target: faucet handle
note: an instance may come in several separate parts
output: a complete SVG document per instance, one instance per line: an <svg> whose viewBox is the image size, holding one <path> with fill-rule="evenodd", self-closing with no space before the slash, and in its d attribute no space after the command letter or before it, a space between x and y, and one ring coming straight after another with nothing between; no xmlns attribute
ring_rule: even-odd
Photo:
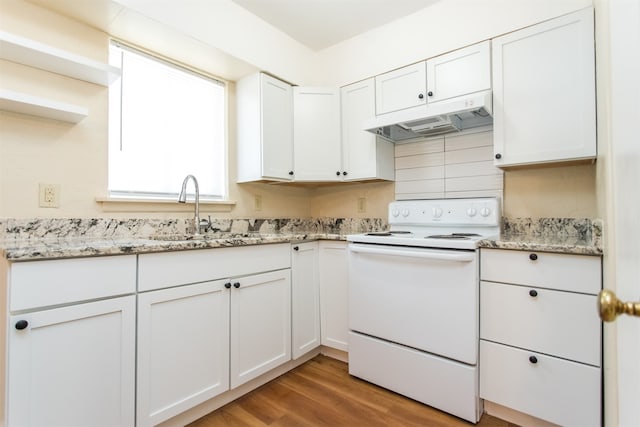
<svg viewBox="0 0 640 427"><path fill-rule="evenodd" d="M212 226L211 219L210 215L208 215L208 219L203 219L205 218L200 219L199 227L199 231L202 232L207 232L211 227Z"/></svg>

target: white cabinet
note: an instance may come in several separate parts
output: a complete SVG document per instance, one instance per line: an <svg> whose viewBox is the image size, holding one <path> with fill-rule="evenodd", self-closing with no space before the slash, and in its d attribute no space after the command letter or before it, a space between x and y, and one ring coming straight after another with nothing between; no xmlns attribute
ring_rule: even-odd
<svg viewBox="0 0 640 427"><path fill-rule="evenodd" d="M480 43L433 58L426 61L427 100L429 104L450 99L460 96L491 89L491 47L489 41Z"/></svg>
<svg viewBox="0 0 640 427"><path fill-rule="evenodd" d="M420 62L405 67L382 74L375 77L376 107L376 115L380 115L426 104L426 66L425 62Z"/></svg>
<svg viewBox="0 0 640 427"><path fill-rule="evenodd" d="M480 320L480 398L559 425L599 426L601 419L601 324L596 310L597 294L601 288L601 257L591 256L502 250L498 249L481 249Z"/></svg>
<svg viewBox="0 0 640 427"><path fill-rule="evenodd" d="M233 279L232 282L230 320L230 386L234 388L290 360L291 356L291 282L290 269L287 269Z"/></svg>
<svg viewBox="0 0 640 427"><path fill-rule="evenodd" d="M594 54L594 17L592 8L588 8L523 29L492 40L493 66L494 134L494 153L496 166L509 166L562 161L593 159L596 155L595 61Z"/></svg>
<svg viewBox="0 0 640 427"><path fill-rule="evenodd" d="M6 387L7 426L42 426L46 425L83 426L134 426L135 359L135 256L122 256L65 260L38 261L6 264L8 271L0 279L6 282L10 296L7 334ZM131 295L112 298L123 292Z"/></svg>
<svg viewBox="0 0 640 427"><path fill-rule="evenodd" d="M172 417L229 389L229 292L224 285L227 281L219 280L143 293L138 296L138 381L137 426L152 426Z"/></svg>
<svg viewBox="0 0 640 427"><path fill-rule="evenodd" d="M341 88L342 140L342 147L343 177L344 181L351 180L380 179L393 180L395 172L394 165L394 147L392 143L363 130L363 122L375 115L375 89L374 78L366 80Z"/></svg>
<svg viewBox="0 0 640 427"><path fill-rule="evenodd" d="M283 180L287 181L293 179L293 103L292 86L263 73L259 73L244 78L237 83L237 121L238 153L238 182L256 181L265 179L272 180Z"/></svg>
<svg viewBox="0 0 640 427"><path fill-rule="evenodd" d="M292 286L292 358L296 359L321 344L320 329L320 311L318 242L292 243L292 264L291 268Z"/></svg>
<svg viewBox="0 0 640 427"><path fill-rule="evenodd" d="M340 116L340 92L338 88L316 87L294 87L294 153L295 181L340 181L342 174L341 151Z"/></svg>
<svg viewBox="0 0 640 427"><path fill-rule="evenodd" d="M320 292L321 322L321 343L326 346L348 352L348 272L347 243L340 241L320 241L319 246Z"/></svg>

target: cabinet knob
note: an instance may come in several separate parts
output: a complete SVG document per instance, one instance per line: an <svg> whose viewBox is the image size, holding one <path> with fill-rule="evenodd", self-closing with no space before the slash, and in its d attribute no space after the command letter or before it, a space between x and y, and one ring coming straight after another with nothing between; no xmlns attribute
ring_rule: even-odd
<svg viewBox="0 0 640 427"><path fill-rule="evenodd" d="M296 251L300 250L299 249L299 246L295 246L292 248Z"/></svg>
<svg viewBox="0 0 640 427"><path fill-rule="evenodd" d="M498 154L495 154L495 159L501 159L502 155L500 153L496 153Z"/></svg>
<svg viewBox="0 0 640 427"><path fill-rule="evenodd" d="M532 289L532 290L529 291L529 295L532 297L537 297L538 293L537 291Z"/></svg>
<svg viewBox="0 0 640 427"><path fill-rule="evenodd" d="M530 363L535 364L538 362L538 361L537 357L533 356L530 356L529 359Z"/></svg>
<svg viewBox="0 0 640 427"><path fill-rule="evenodd" d="M418 93L418 98L420 99L424 99L424 94L420 93L419 95Z"/></svg>
<svg viewBox="0 0 640 427"><path fill-rule="evenodd" d="M235 282L234 284L233 282L233 285L236 289L240 287L240 283L239 282Z"/></svg>
<svg viewBox="0 0 640 427"><path fill-rule="evenodd" d="M340 171L337 171L336 174L338 176L342 175L341 174Z"/></svg>
<svg viewBox="0 0 640 427"><path fill-rule="evenodd" d="M226 289L230 289L231 288L231 284L232 283L228 282L224 284L224 286Z"/></svg>
<svg viewBox="0 0 640 427"><path fill-rule="evenodd" d="M294 172L293 171L289 171L288 174L292 176L294 175Z"/></svg>
<svg viewBox="0 0 640 427"><path fill-rule="evenodd" d="M348 174L346 171L343 171L342 175L345 176Z"/></svg>
<svg viewBox="0 0 640 427"><path fill-rule="evenodd" d="M28 321L24 320L20 320L16 322L15 327L18 330L22 330L28 327Z"/></svg>
<svg viewBox="0 0 640 427"><path fill-rule="evenodd" d="M433 95L433 92L431 91L430 91L426 94L430 97L434 96Z"/></svg>
<svg viewBox="0 0 640 427"><path fill-rule="evenodd" d="M532 261L536 261L538 258L537 254L533 253L529 255L529 259Z"/></svg>

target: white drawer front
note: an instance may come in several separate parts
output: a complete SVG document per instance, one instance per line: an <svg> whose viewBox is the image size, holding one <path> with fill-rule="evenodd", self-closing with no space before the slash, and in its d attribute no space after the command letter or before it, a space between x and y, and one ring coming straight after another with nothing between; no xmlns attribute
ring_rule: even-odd
<svg viewBox="0 0 640 427"><path fill-rule="evenodd" d="M135 255L35 261L12 263L10 273L10 308L12 312L36 308L133 293L135 292L136 270L136 259Z"/></svg>
<svg viewBox="0 0 640 427"><path fill-rule="evenodd" d="M596 309L597 297L593 295L578 294L544 289L488 282L481 282L480 295L480 334L481 338L581 362L600 367L600 352L601 344L600 321Z"/></svg>
<svg viewBox="0 0 640 427"><path fill-rule="evenodd" d="M145 254L139 255L138 266L138 291L145 291L187 284L276 270L290 267L291 263L290 254L290 246L287 242L283 244L273 244L186 251Z"/></svg>
<svg viewBox="0 0 640 427"><path fill-rule="evenodd" d="M480 397L490 401L551 422L565 426L587 427L601 425L601 372L598 368L517 349L480 340ZM528 359L534 355L538 361L534 364Z"/></svg>
<svg viewBox="0 0 640 427"><path fill-rule="evenodd" d="M569 291L596 294L601 290L601 258L597 256L576 255L497 249L481 249L481 280L527 285Z"/></svg>

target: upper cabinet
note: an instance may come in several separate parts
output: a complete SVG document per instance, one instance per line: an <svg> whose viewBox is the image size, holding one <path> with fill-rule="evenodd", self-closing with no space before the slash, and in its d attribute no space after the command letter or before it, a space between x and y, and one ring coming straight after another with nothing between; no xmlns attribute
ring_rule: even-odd
<svg viewBox="0 0 640 427"><path fill-rule="evenodd" d="M588 8L493 39L494 156L496 166L509 166L551 162L592 159L596 157L596 133L594 23L593 8Z"/></svg>
<svg viewBox="0 0 640 427"><path fill-rule="evenodd" d="M266 180L292 180L294 175L293 162L293 105L292 86L288 84L263 73L259 73L244 78L237 83L237 107L238 167L238 182Z"/></svg>
<svg viewBox="0 0 640 427"><path fill-rule="evenodd" d="M460 96L491 89L491 48L489 40L427 60L426 65L427 103L432 103L446 100Z"/></svg>
<svg viewBox="0 0 640 427"><path fill-rule="evenodd" d="M375 77L375 85L376 103L375 114L379 115L422 105L426 104L426 67L425 62L420 62Z"/></svg>
<svg viewBox="0 0 640 427"><path fill-rule="evenodd" d="M340 117L340 92L338 88L322 87L294 87L294 153L295 181L339 181L342 176L341 152Z"/></svg>
<svg viewBox="0 0 640 427"><path fill-rule="evenodd" d="M370 78L361 82L355 83L341 88L342 141L343 180L360 180L373 179L394 180L394 147L392 143L362 129L363 121L375 115L375 88L374 79Z"/></svg>

